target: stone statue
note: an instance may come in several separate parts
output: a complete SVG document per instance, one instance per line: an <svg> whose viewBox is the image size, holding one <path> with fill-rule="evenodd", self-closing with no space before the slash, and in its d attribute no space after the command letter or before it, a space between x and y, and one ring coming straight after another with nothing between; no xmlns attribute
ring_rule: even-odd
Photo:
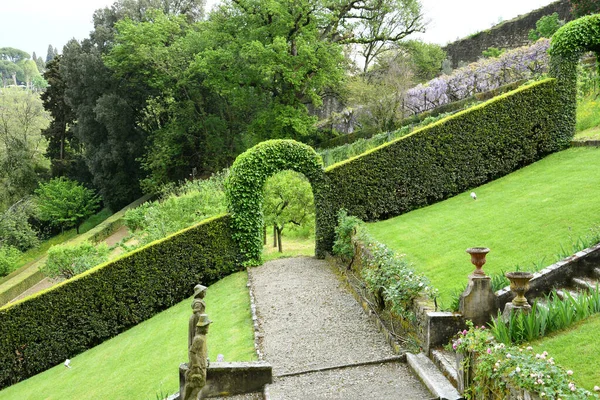
<svg viewBox="0 0 600 400"><path fill-rule="evenodd" d="M188 369L185 373L185 383L182 400L197 400L201 390L206 384L206 377L208 365L207 352L206 335L208 331L208 327L211 322L206 314L201 314L197 323L193 340L188 352L189 358Z"/></svg>
<svg viewBox="0 0 600 400"><path fill-rule="evenodd" d="M192 305L193 314L190 316L188 330L188 350L191 348L193 339L195 335L196 327L198 323L200 315L205 313L205 301L203 300L206 294L207 287L199 284L194 287L194 297Z"/></svg>

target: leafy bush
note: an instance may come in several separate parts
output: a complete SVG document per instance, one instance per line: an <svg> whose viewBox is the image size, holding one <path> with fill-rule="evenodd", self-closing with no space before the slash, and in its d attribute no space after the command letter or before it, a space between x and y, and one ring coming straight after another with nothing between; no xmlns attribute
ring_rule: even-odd
<svg viewBox="0 0 600 400"><path fill-rule="evenodd" d="M6 245L14 247L21 251L25 251L38 245L39 241L37 234L29 222L36 212L34 203L29 199L24 199L12 205L8 210L0 214L0 245Z"/></svg>
<svg viewBox="0 0 600 400"><path fill-rule="evenodd" d="M21 252L17 249L7 245L3 245L5 246L0 246L0 277L6 276L12 272L16 267L18 263L19 257L21 256Z"/></svg>
<svg viewBox="0 0 600 400"><path fill-rule="evenodd" d="M414 300L420 297L429 298L436 297L437 291L431 287L427 279L423 275L417 274L409 263L401 256L396 254L385 245L374 240L364 229L364 223L355 217L349 216L345 210L341 210L338 214L338 224L336 230L336 241L334 245L334 254L348 259L354 258L356 249L353 244L353 239L358 241L367 249L367 255L363 261L363 265L360 272L362 278L379 303L382 309L385 304L389 305L391 311L398 316L405 319L413 319L415 314L411 311Z"/></svg>
<svg viewBox="0 0 600 400"><path fill-rule="evenodd" d="M50 248L47 253L48 257L46 263L39 269L47 276L53 278L61 276L68 279L104 262L108 259L109 251L108 246L103 243L96 246L86 241L82 243L74 245L57 245Z"/></svg>
<svg viewBox="0 0 600 400"><path fill-rule="evenodd" d="M0 325L2 333L0 344L0 388L10 385L56 365L130 328L192 295L194 284L201 283L207 286L223 277L240 269L238 246L231 238L231 218L227 215L203 221L199 224L148 245L120 258L92 269L46 291L16 303L0 308Z"/></svg>
<svg viewBox="0 0 600 400"><path fill-rule="evenodd" d="M572 400L598 398L598 396L582 388L578 388L571 379L572 371L568 371L556 364L546 351L535 354L532 347L522 348L496 343L484 327L476 327L468 320L469 329L458 333L457 337L453 342L452 347L459 353L466 355L463 362L463 370L473 372L471 384L466 390L465 395L467 399L479 399L488 398L498 399L515 398L515 394L511 390L526 390L530 392L549 399L568 399Z"/></svg>
<svg viewBox="0 0 600 400"><path fill-rule="evenodd" d="M557 12L541 17L536 23L536 29L531 29L528 35L529 40L533 41L537 41L541 38L551 38L554 33L563 25L564 25L564 21L559 20L559 16Z"/></svg>
<svg viewBox="0 0 600 400"><path fill-rule="evenodd" d="M163 187L161 197L158 201L148 202L126 212L124 218L126 225L140 244L145 244L165 237L169 234L180 230L209 217L225 212L226 206L224 187L224 182L228 174L228 169L212 175L209 179L190 181L177 186L171 185Z"/></svg>
<svg viewBox="0 0 600 400"><path fill-rule="evenodd" d="M352 216L349 216L346 210L342 209L338 211L338 222L335 229L335 239L332 251L334 254L347 260L353 259L355 250L352 240L353 236L357 233L356 229L364 224L360 219Z"/></svg>

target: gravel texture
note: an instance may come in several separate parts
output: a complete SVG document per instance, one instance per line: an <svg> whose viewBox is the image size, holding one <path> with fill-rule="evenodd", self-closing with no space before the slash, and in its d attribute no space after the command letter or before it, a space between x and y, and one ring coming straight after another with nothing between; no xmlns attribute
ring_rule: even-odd
<svg viewBox="0 0 600 400"><path fill-rule="evenodd" d="M311 373L290 377L278 378L268 389L269 395L272 400L319 399L338 400L384 400L388 399L401 400L414 400L431 399L432 395L425 389L417 378L412 375L405 364L397 363L388 363L384 364L337 369L318 373Z"/></svg>
<svg viewBox="0 0 600 400"><path fill-rule="evenodd" d="M395 356L383 336L369 319L338 277L331 266L324 261L311 258L301 257L276 260L249 270L260 328L261 344L265 360L272 364L274 376L323 368L380 360ZM291 399L430 399L431 395L403 362L337 369L323 372L314 372L292 377L277 378L269 388L271 400Z"/></svg>

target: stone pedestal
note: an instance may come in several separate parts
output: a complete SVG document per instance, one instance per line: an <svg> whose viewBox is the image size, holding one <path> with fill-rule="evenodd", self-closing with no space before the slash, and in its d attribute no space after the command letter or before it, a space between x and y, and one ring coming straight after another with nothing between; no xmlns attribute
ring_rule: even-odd
<svg viewBox="0 0 600 400"><path fill-rule="evenodd" d="M476 326L485 325L493 319L497 314L498 310L497 299L491 287L491 278L487 276L475 275L473 274L469 276L469 283L460 298L459 310L465 319L471 319Z"/></svg>
<svg viewBox="0 0 600 400"><path fill-rule="evenodd" d="M516 305L511 302L505 304L505 306L503 312L502 317L504 321L508 321L510 317L511 313L520 312L522 312L526 314L530 312L532 308L529 304L527 304L519 306Z"/></svg>

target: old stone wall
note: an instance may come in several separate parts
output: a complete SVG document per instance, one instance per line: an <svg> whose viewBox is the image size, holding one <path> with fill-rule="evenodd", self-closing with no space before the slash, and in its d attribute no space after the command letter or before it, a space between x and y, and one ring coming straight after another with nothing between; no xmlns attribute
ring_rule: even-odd
<svg viewBox="0 0 600 400"><path fill-rule="evenodd" d="M453 68L457 68L460 62L470 63L476 61L481 55L483 51L491 47L511 49L523 46L529 44L528 35L529 31L535 28L537 21L542 17L557 12L560 19L567 21L571 20L569 0L559 0L544 7L502 23L488 30L482 31L468 37L449 44L444 48L452 62Z"/></svg>

